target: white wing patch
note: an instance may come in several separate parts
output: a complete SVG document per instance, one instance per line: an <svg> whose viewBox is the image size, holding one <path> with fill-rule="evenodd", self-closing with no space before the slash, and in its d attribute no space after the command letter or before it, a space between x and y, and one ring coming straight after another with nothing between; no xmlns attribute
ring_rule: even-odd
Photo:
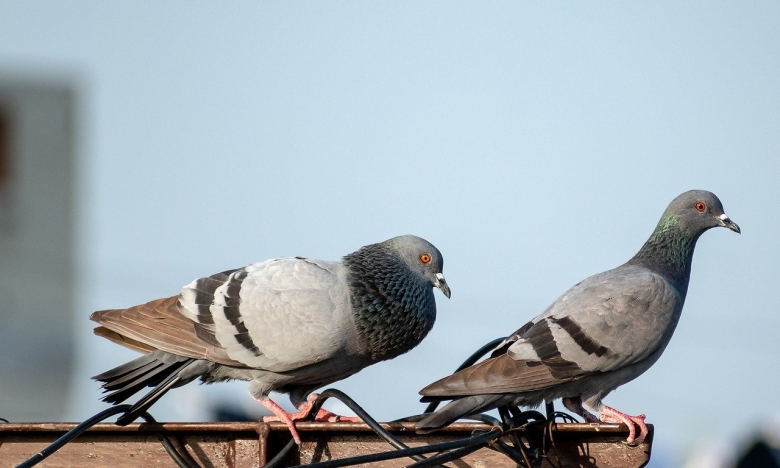
<svg viewBox="0 0 780 468"><path fill-rule="evenodd" d="M223 283L215 289L209 309L216 339L226 350L229 357L250 367L279 372L291 370L326 359L343 349L352 335L343 331L351 325L351 309L346 282L340 272L341 265L334 262L322 262L298 258L281 258L253 264L231 273ZM204 302L195 289L196 280L182 290L180 298L184 315L196 321L198 302Z"/></svg>

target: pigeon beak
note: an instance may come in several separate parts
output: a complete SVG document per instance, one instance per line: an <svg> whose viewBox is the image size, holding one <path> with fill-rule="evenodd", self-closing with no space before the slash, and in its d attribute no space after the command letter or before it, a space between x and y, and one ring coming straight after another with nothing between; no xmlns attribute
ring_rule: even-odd
<svg viewBox="0 0 780 468"><path fill-rule="evenodd" d="M741 234L741 231L738 225L731 220L726 214L722 214L717 218L721 227L726 227L735 232Z"/></svg>
<svg viewBox="0 0 780 468"><path fill-rule="evenodd" d="M440 289L445 296L449 299L451 296L451 292L442 273L435 273L435 279L434 286Z"/></svg>

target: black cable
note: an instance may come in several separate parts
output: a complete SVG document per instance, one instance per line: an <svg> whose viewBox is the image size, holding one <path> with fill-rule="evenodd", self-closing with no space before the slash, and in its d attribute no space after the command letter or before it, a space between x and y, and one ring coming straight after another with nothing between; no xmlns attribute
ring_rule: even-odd
<svg viewBox="0 0 780 468"><path fill-rule="evenodd" d="M408 466L407 468L426 468L436 466L441 466L442 463L446 463L461 458L482 448L484 444L477 444L477 445L465 447L441 453L429 458Z"/></svg>
<svg viewBox="0 0 780 468"><path fill-rule="evenodd" d="M425 468L432 467L458 459L460 459L484 447L488 442L483 442L481 443L472 445L456 449L451 450L447 452L440 453L427 459L420 461L408 466L407 468Z"/></svg>
<svg viewBox="0 0 780 468"><path fill-rule="evenodd" d="M545 422L550 420L539 412L534 410L529 410L527 411L523 411L513 416L511 425L514 427L524 426L532 422Z"/></svg>
<svg viewBox="0 0 780 468"><path fill-rule="evenodd" d="M295 441L291 439L283 449L275 456L268 462L262 468L276 468L279 464L283 462L296 445Z"/></svg>
<svg viewBox="0 0 780 468"><path fill-rule="evenodd" d="M346 405L376 433L391 445L397 449L407 449L408 447L384 428L360 406L348 396L342 392L336 389L328 389L321 393L318 399L314 404L312 410L315 414L323 404L327 398L335 398Z"/></svg>
<svg viewBox="0 0 780 468"><path fill-rule="evenodd" d="M183 456L174 446L172 442L164 432L159 432L158 437L164 449L177 465L181 468L192 468L193 464L197 467L197 464L189 455L185 448ZM150 423L156 423L157 421L147 412L143 412L139 416L147 422ZM185 454L188 459L189 457L189 462L183 458Z"/></svg>
<svg viewBox="0 0 780 468"><path fill-rule="evenodd" d="M545 401L545 409L548 421L549 420L554 419L555 409L554 410L554 405L552 400L548 401Z"/></svg>
<svg viewBox="0 0 780 468"><path fill-rule="evenodd" d="M499 439L494 442L490 447L491 448L503 454L513 460L519 466L525 466L530 468L529 462L527 460L527 454L525 454L524 449L518 449L507 444Z"/></svg>
<svg viewBox="0 0 780 468"><path fill-rule="evenodd" d="M466 368L474 364L486 354L494 349L499 344L504 341L506 337L495 339L484 345L475 352L454 371L457 372ZM436 410L441 401L434 401L429 404L424 411L424 413L430 413Z"/></svg>
<svg viewBox="0 0 780 468"><path fill-rule="evenodd" d="M67 443L94 425L114 415L125 412L129 409L131 405L120 405L109 408L93 416L80 424L56 440L51 444L24 462L16 466L16 468L28 468L37 464L58 450Z"/></svg>
<svg viewBox="0 0 780 468"><path fill-rule="evenodd" d="M305 419L311 419L319 410L328 398L336 398L348 407L372 429L378 435L394 447L400 450L407 449L408 447L386 430L357 403L344 393L336 389L328 389L319 394ZM262 468L276 468L289 454L296 446L295 442L292 439L282 450L267 463ZM424 457L418 456L411 457L417 461L424 460Z"/></svg>
<svg viewBox="0 0 780 468"><path fill-rule="evenodd" d="M9 420L8 420L4 418L0 417L0 421L2 421L4 423L9 423Z"/></svg>
<svg viewBox="0 0 780 468"><path fill-rule="evenodd" d="M33 467L96 424L114 415L121 413L126 413L132 405L127 404L123 405L119 405L106 409L86 420L69 431L39 452L25 461L14 468L28 468ZM159 436L162 444L166 451L181 468L192 468L182 457L165 434L161 433ZM148 413L144 413L140 416L146 421L152 423L156 422L152 416Z"/></svg>
<svg viewBox="0 0 780 468"><path fill-rule="evenodd" d="M365 455L336 460L314 463L307 465L299 465L291 468L335 468L375 462L418 455L426 453L436 452L470 446L483 444L491 440L500 436L502 432L501 428L496 428L483 434L463 439L424 446L407 448L402 450L396 450Z"/></svg>
<svg viewBox="0 0 780 468"><path fill-rule="evenodd" d="M513 420L512 416L506 406L502 406L497 408L500 417L504 427L512 427Z"/></svg>
<svg viewBox="0 0 780 468"><path fill-rule="evenodd" d="M564 422L569 423L576 423L578 422L576 418L567 413L558 411L555 411L551 420L553 421L557 419L557 418L561 418Z"/></svg>
<svg viewBox="0 0 780 468"><path fill-rule="evenodd" d="M497 408L505 428L512 429L519 427L522 427L522 422L533 416L527 416L517 408L513 406L502 406ZM524 459L527 458L526 453L526 448L518 435L517 431L513 431L508 434L508 436L511 442L517 452L521 453ZM504 445L508 449L509 445Z"/></svg>
<svg viewBox="0 0 780 468"><path fill-rule="evenodd" d="M491 416L487 414L481 413L483 414L470 415L461 419L468 419L477 421L482 422L491 426L495 426L500 427L501 423L498 419Z"/></svg>

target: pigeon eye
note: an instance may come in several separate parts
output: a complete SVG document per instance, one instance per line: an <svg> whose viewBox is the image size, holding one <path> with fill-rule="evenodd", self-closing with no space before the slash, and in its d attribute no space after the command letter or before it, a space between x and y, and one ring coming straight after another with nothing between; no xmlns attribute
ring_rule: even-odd
<svg viewBox="0 0 780 468"><path fill-rule="evenodd" d="M431 257L430 254L424 253L420 255L420 259L422 263L427 264L431 261Z"/></svg>
<svg viewBox="0 0 780 468"><path fill-rule="evenodd" d="M704 212L706 209L707 208L705 203L700 201L698 202L696 202L694 206L696 210L700 212Z"/></svg>

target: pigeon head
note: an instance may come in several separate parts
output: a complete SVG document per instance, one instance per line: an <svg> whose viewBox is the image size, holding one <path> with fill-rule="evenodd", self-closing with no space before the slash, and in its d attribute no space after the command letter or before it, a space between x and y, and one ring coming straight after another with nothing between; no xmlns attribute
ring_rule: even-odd
<svg viewBox="0 0 780 468"><path fill-rule="evenodd" d="M443 269L443 257L437 248L422 238L412 235L403 235L387 240L383 244L397 255L409 269L422 277L433 286L441 290L446 297L450 298L451 292L442 273Z"/></svg>
<svg viewBox="0 0 780 468"><path fill-rule="evenodd" d="M450 297L450 291L442 273L443 259L438 249L423 239L410 235L393 238L377 244L368 245L351 254L345 256L343 260L349 274L350 293L361 352L375 362L395 357L412 349L426 336L435 322L436 308L433 287L439 288L446 296Z"/></svg>
<svg viewBox="0 0 780 468"><path fill-rule="evenodd" d="M721 202L715 194L702 190L692 190L683 193L674 199L670 204L662 217L661 223L675 223L687 234L695 238L707 230L714 227L726 227L740 234L740 228L725 213Z"/></svg>
<svg viewBox="0 0 780 468"><path fill-rule="evenodd" d="M697 241L701 234L714 227L726 227L740 234L740 228L724 212L721 202L713 193L702 190L692 190L679 195L668 206L650 237L640 250L628 263L643 266L663 275L673 282L684 297L687 291L693 253Z"/></svg>

